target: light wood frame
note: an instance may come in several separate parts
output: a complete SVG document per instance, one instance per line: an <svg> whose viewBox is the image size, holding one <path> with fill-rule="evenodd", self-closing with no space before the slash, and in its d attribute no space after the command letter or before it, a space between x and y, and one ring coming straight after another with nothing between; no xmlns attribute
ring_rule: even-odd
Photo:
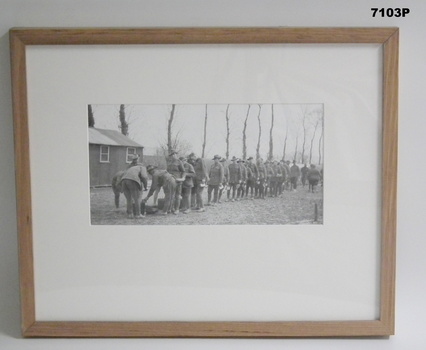
<svg viewBox="0 0 426 350"><path fill-rule="evenodd" d="M396 235L397 139L398 89L398 56L399 34L397 28L195 28L87 29L18 29L10 29L11 59L13 91L13 106L15 137L18 223L22 326L22 332L25 337L246 337L319 337L388 336L394 334ZM27 93L26 50L27 45L74 45L165 44L244 44L284 43L335 43L374 43L383 45L383 117L382 164L382 209L380 300L380 316L379 320L330 322L315 321L305 322L45 322L37 321L35 311L31 193L29 161L29 135Z"/></svg>

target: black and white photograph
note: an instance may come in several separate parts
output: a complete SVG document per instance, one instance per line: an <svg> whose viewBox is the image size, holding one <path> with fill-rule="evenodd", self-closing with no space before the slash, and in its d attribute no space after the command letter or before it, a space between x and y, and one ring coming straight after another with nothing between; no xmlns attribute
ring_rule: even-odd
<svg viewBox="0 0 426 350"><path fill-rule="evenodd" d="M88 105L88 129L91 225L300 225L323 224L324 166L324 107L323 103L297 104L267 104L263 103L235 104L94 104Z"/></svg>

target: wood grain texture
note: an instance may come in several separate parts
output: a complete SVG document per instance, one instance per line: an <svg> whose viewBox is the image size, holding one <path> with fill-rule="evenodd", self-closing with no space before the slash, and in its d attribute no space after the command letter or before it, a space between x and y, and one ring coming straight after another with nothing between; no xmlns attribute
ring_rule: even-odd
<svg viewBox="0 0 426 350"><path fill-rule="evenodd" d="M153 337L173 337L212 338L216 337L229 338L246 338L250 337L263 338L304 337L331 337L388 336L388 328L380 321L345 321L343 322L35 322L23 335L30 337Z"/></svg>
<svg viewBox="0 0 426 350"><path fill-rule="evenodd" d="M10 30L15 138L17 195L22 322L23 335L27 337L264 337L268 338L283 337L324 337L387 336L394 333L395 301L396 221L398 84L398 28L136 28L111 29L107 28L53 29L17 29ZM321 322L41 322L36 320L34 288L34 265L32 227L28 116L25 48L29 45L111 45L134 44L264 44L268 43L315 44L342 44L371 43L383 45L383 116L382 171L382 222L381 243L380 320Z"/></svg>
<svg viewBox="0 0 426 350"><path fill-rule="evenodd" d="M395 284L396 262L396 239L397 217L397 165L398 143L398 72L399 31L397 31L384 43L383 74L383 141L382 145L383 149L382 158L382 215L381 280L381 320L388 325L390 334L394 334L395 304Z"/></svg>
<svg viewBox="0 0 426 350"><path fill-rule="evenodd" d="M26 70L26 61L25 46L21 40L15 35L10 35L11 54L12 90L14 125L15 153L17 213L20 278L21 302L21 328L24 330L34 323L35 319L34 279L33 260L33 239L32 235L31 194L29 159L29 140L28 117Z"/></svg>
<svg viewBox="0 0 426 350"><path fill-rule="evenodd" d="M11 31L21 39L26 45L87 45L100 44L105 45L112 44L116 45L127 44L210 44L279 43L383 43L395 32L396 28L272 28L260 28L138 28L134 29L130 28L114 29L102 28L56 29L12 29Z"/></svg>

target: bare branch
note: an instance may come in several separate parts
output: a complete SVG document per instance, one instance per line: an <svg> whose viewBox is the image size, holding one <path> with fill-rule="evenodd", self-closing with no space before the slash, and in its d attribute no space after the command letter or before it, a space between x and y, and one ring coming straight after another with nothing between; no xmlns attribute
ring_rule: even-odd
<svg viewBox="0 0 426 350"><path fill-rule="evenodd" d="M247 155L246 137L247 120L248 120L250 110L251 106L252 105L248 105L248 108L246 116L244 123L243 132L243 144L242 155L243 159L245 159Z"/></svg>
<svg viewBox="0 0 426 350"><path fill-rule="evenodd" d="M259 109L257 117L258 121L258 127L259 131L258 136L258 141L256 151L256 159L257 161L260 157L260 150L261 132L261 118L260 120L261 108L262 107L259 103Z"/></svg>
<svg viewBox="0 0 426 350"><path fill-rule="evenodd" d="M230 122L229 109L230 106L229 103L226 109L226 115L225 113L226 122L226 126L227 130L226 139L226 159L229 159L229 141L230 133L229 120Z"/></svg>
<svg viewBox="0 0 426 350"><path fill-rule="evenodd" d="M201 157L204 158L205 156L206 139L207 127L207 120L208 116L207 105L206 103L205 111L204 128L204 136L202 148L202 153Z"/></svg>
<svg viewBox="0 0 426 350"><path fill-rule="evenodd" d="M170 114L169 121L168 119L168 124L167 143L167 148L169 153L171 152L172 148L172 128L175 111L175 104L172 104L172 108Z"/></svg>
<svg viewBox="0 0 426 350"><path fill-rule="evenodd" d="M272 103L271 107L272 111L271 120L270 137L269 146L269 150L268 159L271 160L273 159L273 136L274 118L274 106Z"/></svg>

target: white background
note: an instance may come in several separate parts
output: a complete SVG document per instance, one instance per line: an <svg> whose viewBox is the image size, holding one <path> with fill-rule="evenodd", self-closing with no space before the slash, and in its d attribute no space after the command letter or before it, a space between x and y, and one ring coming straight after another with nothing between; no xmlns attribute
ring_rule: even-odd
<svg viewBox="0 0 426 350"><path fill-rule="evenodd" d="M36 287L36 320L137 320L218 321L374 320L378 318L379 275L380 185L382 48L378 45L305 45L193 46L173 46L76 47L31 47L27 49L31 175ZM91 102L112 103L120 101L137 101L142 104L168 101L194 103L256 103L323 102L325 109L324 165L326 170L323 225L210 226L90 226L86 106ZM51 157L52 151L58 145L66 156L60 167ZM56 132L46 132L46 125L52 126ZM124 85L106 83L123 81ZM58 181L49 181L51 177L59 177Z"/></svg>
<svg viewBox="0 0 426 350"><path fill-rule="evenodd" d="M420 178L426 170L422 155L426 123L423 106L426 70L426 51L424 42L426 5L422 0L406 2L391 1L296 1L215 1L204 1L87 1L0 1L0 171L0 240L0 347L6 349L142 349L203 349L218 348L241 349L279 349L287 346L293 349L357 349L361 348L388 349L423 349L426 344L423 321L426 313L424 269L426 265L424 250L426 226L423 219L425 206L423 196L426 189ZM15 26L62 26L69 27L102 26L106 27L117 26L399 26L401 31L400 64L400 104L399 209L397 271L397 302L396 335L388 339L222 340L145 340L139 339L117 340L106 339L74 340L24 340L20 338L19 321L19 299L13 157L13 137L11 107L8 29ZM404 5L412 10L408 18L371 18L370 8L374 6L386 6L399 7ZM63 156L58 149L58 157Z"/></svg>

